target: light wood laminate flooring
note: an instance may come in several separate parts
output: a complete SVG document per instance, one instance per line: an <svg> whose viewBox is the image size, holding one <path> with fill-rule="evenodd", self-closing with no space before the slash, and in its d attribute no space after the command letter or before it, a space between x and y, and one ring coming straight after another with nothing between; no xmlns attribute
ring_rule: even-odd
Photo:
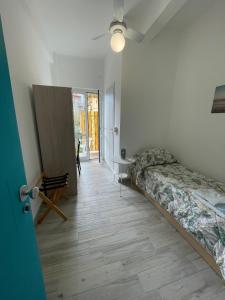
<svg viewBox="0 0 225 300"><path fill-rule="evenodd" d="M37 235L44 275L48 300L158 300L225 300L225 287L222 281L153 206L139 193L127 187L122 187L122 197L120 197L119 183L114 182L111 170L95 161L85 163L82 163L82 172L78 184L79 193L76 199L69 199L61 201L60 206L69 218L68 222L62 222L53 212L48 216L43 224L37 227Z"/></svg>

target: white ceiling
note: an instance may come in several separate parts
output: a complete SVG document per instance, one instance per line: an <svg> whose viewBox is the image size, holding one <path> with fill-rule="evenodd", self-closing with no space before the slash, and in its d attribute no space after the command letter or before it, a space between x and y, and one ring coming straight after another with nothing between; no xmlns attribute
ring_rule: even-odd
<svg viewBox="0 0 225 300"><path fill-rule="evenodd" d="M29 13L34 21L37 28L41 34L49 50L53 53L82 57L91 57L102 58L107 52L109 45L109 36L96 41L91 40L93 37L102 33L107 32L109 25L113 18L113 0L23 0ZM125 0L125 13L136 7L142 0Z"/></svg>

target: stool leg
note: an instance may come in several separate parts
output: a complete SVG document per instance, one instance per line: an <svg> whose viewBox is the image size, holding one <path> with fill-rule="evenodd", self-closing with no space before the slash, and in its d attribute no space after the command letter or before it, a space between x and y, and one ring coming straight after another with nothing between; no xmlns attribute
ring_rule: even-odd
<svg viewBox="0 0 225 300"><path fill-rule="evenodd" d="M47 216L51 210L52 208L49 206L48 206L41 216L40 216L38 220L38 224L41 224L43 221ZM57 201L58 199L57 195L58 197L58 190L56 191L55 192L52 199L51 198L50 202L51 200L54 205Z"/></svg>
<svg viewBox="0 0 225 300"><path fill-rule="evenodd" d="M50 209L54 210L64 221L68 220L68 219L61 209L60 209L47 197L41 192L39 192L39 197L48 205ZM44 213L39 219L38 222L38 224L41 224L46 216Z"/></svg>

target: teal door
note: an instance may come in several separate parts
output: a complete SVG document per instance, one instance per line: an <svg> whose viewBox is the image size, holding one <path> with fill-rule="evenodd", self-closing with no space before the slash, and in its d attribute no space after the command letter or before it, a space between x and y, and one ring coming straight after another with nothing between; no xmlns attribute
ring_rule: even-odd
<svg viewBox="0 0 225 300"><path fill-rule="evenodd" d="M0 299L5 300L45 300L45 294L42 274L35 236L35 232L31 212L24 213L24 208L27 203L29 206L29 198L24 202L20 202L19 191L20 187L26 183L25 175L15 113L8 67L1 21L0 22Z"/></svg>

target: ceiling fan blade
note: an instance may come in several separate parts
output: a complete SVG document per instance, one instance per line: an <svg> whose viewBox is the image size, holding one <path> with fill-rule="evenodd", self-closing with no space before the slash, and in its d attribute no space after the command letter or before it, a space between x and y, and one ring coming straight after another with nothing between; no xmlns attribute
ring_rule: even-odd
<svg viewBox="0 0 225 300"><path fill-rule="evenodd" d="M106 33L102 33L104 34L101 34L91 39L93 40L94 40L94 41L99 39L105 36L106 35L108 34Z"/></svg>
<svg viewBox="0 0 225 300"><path fill-rule="evenodd" d="M124 0L113 0L114 8L114 18L119 21L121 22L123 21L124 13Z"/></svg>
<svg viewBox="0 0 225 300"><path fill-rule="evenodd" d="M126 30L125 37L129 39L134 40L139 43L144 39L144 34L141 33L134 30L130 28L129 28Z"/></svg>

